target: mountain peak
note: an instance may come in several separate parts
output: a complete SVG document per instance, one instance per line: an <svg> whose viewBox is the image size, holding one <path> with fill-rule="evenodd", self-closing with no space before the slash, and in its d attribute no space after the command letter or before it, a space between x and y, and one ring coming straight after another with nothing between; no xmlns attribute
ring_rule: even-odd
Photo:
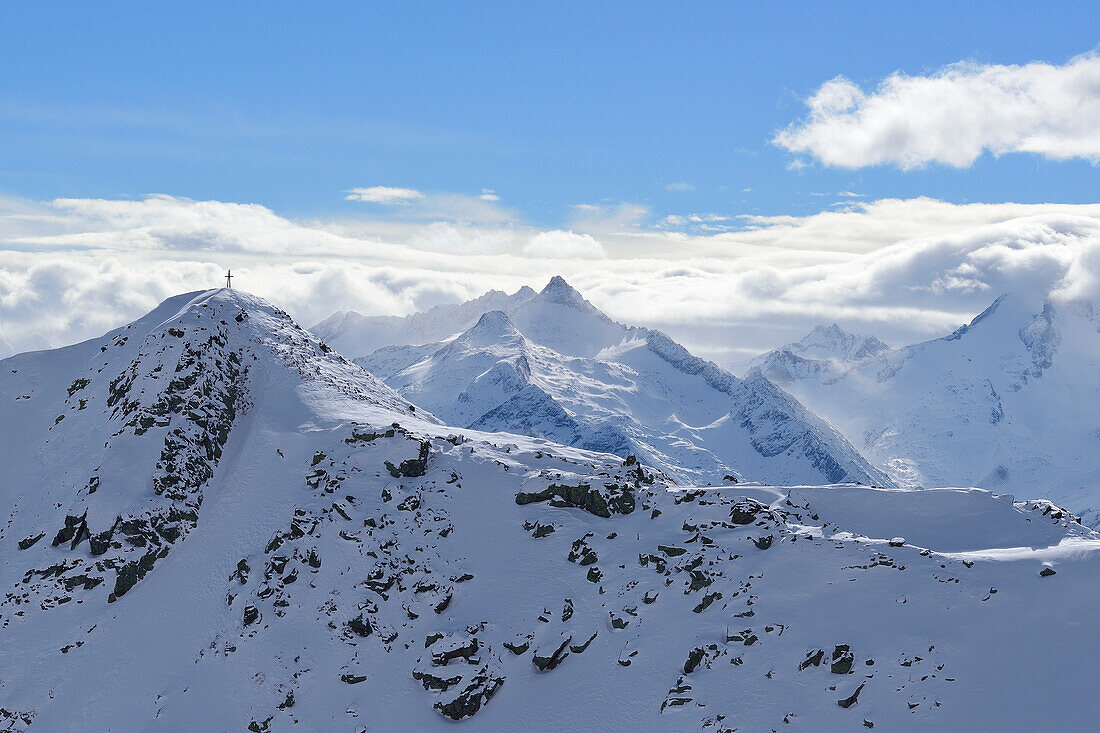
<svg viewBox="0 0 1100 733"><path fill-rule="evenodd" d="M477 323L460 336L458 340L467 343L475 343L479 345L491 345L521 338L510 317L502 310L493 310L485 313L480 317Z"/></svg>
<svg viewBox="0 0 1100 733"><path fill-rule="evenodd" d="M579 307L585 306L592 308L591 304L586 301L580 293L570 285L566 281L561 275L554 275L538 296L541 300Z"/></svg>
<svg viewBox="0 0 1100 733"><path fill-rule="evenodd" d="M799 341L783 348L803 358L818 359L837 359L843 361L860 361L880 354L890 349L887 344L874 336L858 334L846 330L834 322L828 326L818 325Z"/></svg>
<svg viewBox="0 0 1100 733"><path fill-rule="evenodd" d="M813 328L809 335L817 335L821 337L832 339L841 339L855 335L847 331L834 322L828 326L818 325Z"/></svg>
<svg viewBox="0 0 1100 733"><path fill-rule="evenodd" d="M609 324L614 323L610 318L590 302L578 291L574 288L560 275L555 275L541 291L527 304L537 304L542 303L562 305L580 312L595 315L599 320Z"/></svg>

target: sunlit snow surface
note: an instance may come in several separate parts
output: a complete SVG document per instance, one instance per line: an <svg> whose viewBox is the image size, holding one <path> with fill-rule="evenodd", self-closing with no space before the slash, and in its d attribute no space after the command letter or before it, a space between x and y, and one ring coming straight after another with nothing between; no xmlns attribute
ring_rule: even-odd
<svg viewBox="0 0 1100 733"><path fill-rule="evenodd" d="M486 310L473 325L438 343L386 347L355 360L413 402L427 408L452 425L493 432L512 432L621 456L633 454L679 482L720 481L727 475L773 483L821 483L849 481L875 485L894 485L885 473L873 467L837 432L759 374L744 380L690 353L662 332L616 324L560 278L554 278L539 294L497 310ZM332 318L322 329L339 348L359 346L379 320L344 318L337 329ZM392 336L414 344L420 321L431 313L411 317ZM468 318L477 304L487 307L491 294L457 307Z"/></svg>
<svg viewBox="0 0 1100 733"><path fill-rule="evenodd" d="M874 338L859 338L835 328L818 329L804 340L764 355L751 364L845 434L857 449L903 486L974 485L998 491L1043 495L1066 505L1092 524L1100 520L1100 386L1100 316L1091 303L1008 294L999 298L970 324L943 338L890 351Z"/></svg>
<svg viewBox="0 0 1100 733"><path fill-rule="evenodd" d="M0 498L6 511L0 532L0 730L424 730L456 725L465 730L864 730L864 720L881 730L1088 729L1100 711L1092 675L1100 644L1091 622L1100 594L1100 537L1051 504L971 489L884 490L855 485L671 487L659 473L629 461L533 438L449 428L298 328L273 306L238 292L213 291L174 298L142 320L90 343L0 361ZM150 555L149 566L133 584L119 578Z"/></svg>

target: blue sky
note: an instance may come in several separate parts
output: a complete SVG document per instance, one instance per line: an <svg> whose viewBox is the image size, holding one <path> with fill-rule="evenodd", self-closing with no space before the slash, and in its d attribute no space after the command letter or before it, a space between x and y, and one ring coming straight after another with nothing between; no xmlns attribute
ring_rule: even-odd
<svg viewBox="0 0 1100 733"><path fill-rule="evenodd" d="M131 320L174 293L217 286L231 266L238 286L275 301L308 326L338 310L397 315L564 276L614 319L663 329L699 354L728 365L832 322L900 345L949 333L1008 290L1079 297L1100 289L1100 22L1094 3L274 3L35 3L9 3L0 22L0 351L73 342Z"/></svg>
<svg viewBox="0 0 1100 733"><path fill-rule="evenodd" d="M805 115L804 99L839 74L868 89L897 69L916 76L962 60L993 64L1064 63L1098 45L1099 15L1089 3L847 3L831 8L801 4L733 4L583 3L277 4L192 2L178 5L21 3L8 5L0 33L0 192L42 201L62 197L137 197L148 193L262 204L288 216L350 216L373 206L344 200L346 189L391 186L478 196L486 188L523 221L550 225L567 220L574 204L628 202L645 205L654 219L671 214L804 214L821 209L845 190L870 198L928 196L948 201L1084 202L1095 199L1097 168L1086 160L1053 161L1031 154L985 155L965 170L937 164L909 172L886 164L848 171L818 164L790 171L793 155L769 142L777 132Z"/></svg>

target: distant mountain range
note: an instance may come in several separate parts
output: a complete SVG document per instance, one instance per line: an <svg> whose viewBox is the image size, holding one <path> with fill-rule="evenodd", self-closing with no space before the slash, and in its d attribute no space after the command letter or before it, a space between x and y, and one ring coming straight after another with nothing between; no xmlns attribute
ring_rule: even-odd
<svg viewBox="0 0 1100 733"><path fill-rule="evenodd" d="M762 355L752 363L749 374L760 374L780 385L846 435L858 449L902 486L975 486L1027 495L1041 485L1043 494L1080 512L1092 523L1100 519L1100 312L1091 303L1005 294L971 322L946 337L891 350L876 338L849 334L835 326L817 329L803 340Z"/></svg>
<svg viewBox="0 0 1100 733"><path fill-rule="evenodd" d="M485 431L517 433L625 457L632 454L683 483L720 483L727 477L779 484L855 482L893 486L887 475L871 466L838 432L760 375L743 380L712 363L699 359L659 331L621 325L608 318L561 278L555 276L538 295L526 288L511 296L493 292L473 301L408 317L407 321L368 319L347 313L332 317L313 329L339 351L378 340L383 323L387 339L398 342L354 359L415 404L425 407L449 424ZM440 341L420 343L424 333L438 334L459 327Z"/></svg>
<svg viewBox="0 0 1100 733"><path fill-rule="evenodd" d="M79 345L0 360L0 731L197 730L470 730L980 730L1090 729L1099 713L1092 676L1100 639L1085 628L1100 598L1100 537L1055 505L972 489L888 490L853 484L778 488L744 484L685 489L645 463L529 437L457 427L401 395L263 300L235 290L180 294L131 324ZM761 376L741 381L687 354L658 333L613 324L559 281L511 311L486 313L461 335L424 353L420 380L404 366L397 383L465 416L466 401L446 399L445 376L473 377L460 387L472 403L515 382L502 405L536 387L570 410L604 389L614 393L572 417L582 431L596 414L619 415L626 441L680 399L682 422L722 414L712 431L682 430L684 452L663 432L650 442L676 456L718 455L722 436L742 447L768 436L803 436L790 453L751 449L762 467L814 472L806 445L830 446L794 402ZM1071 339L1055 343L1039 322L1023 340L1028 387L1054 373ZM958 338L962 343L984 328L979 322Z"/></svg>
<svg viewBox="0 0 1100 733"><path fill-rule="evenodd" d="M494 289L473 300L457 304L444 304L406 317L380 316L367 317L352 311L339 311L310 329L342 353L356 355L370 354L382 347L397 344L423 344L441 340L472 327L484 313L494 310L511 310L536 296L536 291L526 286L511 295Z"/></svg>

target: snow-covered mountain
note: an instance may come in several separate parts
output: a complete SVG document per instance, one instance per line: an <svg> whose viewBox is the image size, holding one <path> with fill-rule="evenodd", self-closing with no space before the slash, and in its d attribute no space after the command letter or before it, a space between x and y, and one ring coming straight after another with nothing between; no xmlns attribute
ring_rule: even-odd
<svg viewBox="0 0 1100 733"><path fill-rule="evenodd" d="M818 326L800 340L769 352L748 362L747 366L750 373L756 371L765 375L776 384L786 387L794 382L811 379L826 383L830 383L842 377L852 369L886 354L891 348L875 336L854 334L844 330L835 323L829 326Z"/></svg>
<svg viewBox="0 0 1100 733"><path fill-rule="evenodd" d="M1100 711L1091 681L1100 638L1081 629L1100 599L1100 537L1045 501L1018 502L980 490L880 490L856 485L779 489L752 485L668 490L663 476L637 463L528 438L449 428L298 327L279 309L243 293L220 290L174 297L142 319L94 340L59 350L20 355L0 362L0 497L6 515L0 523L0 730L433 730L459 723L465 730L833 730L1089 728Z"/></svg>
<svg viewBox="0 0 1100 733"><path fill-rule="evenodd" d="M1088 521L1100 520L1100 365L1100 313L1089 303L1046 299L1010 294L1002 296L970 323L946 337L898 349L883 349L878 341L870 354L827 349L809 356L798 344L767 353L754 362L755 371L782 385L847 436L870 459L903 485L969 485L1027 494L1040 485L1046 495L1085 515ZM837 331L833 343L851 343L855 338Z"/></svg>
<svg viewBox="0 0 1100 733"><path fill-rule="evenodd" d="M405 317L383 316L364 316L354 311L339 311L310 329L339 352L352 355L369 354L382 347L397 344L421 344L439 341L468 329L485 313L494 310L512 310L537 295L530 287L524 286L511 295L498 290L491 290L476 299L457 304L445 304Z"/></svg>
<svg viewBox="0 0 1100 733"><path fill-rule="evenodd" d="M413 402L427 408L449 424L487 431L517 433L622 456L634 454L677 480L718 482L728 475L776 484L854 482L892 486L886 475L870 466L834 429L802 407L796 400L759 375L743 380L691 354L659 331L616 324L558 276L536 296L510 309L486 312L470 329L440 343L385 347L356 361Z"/></svg>

